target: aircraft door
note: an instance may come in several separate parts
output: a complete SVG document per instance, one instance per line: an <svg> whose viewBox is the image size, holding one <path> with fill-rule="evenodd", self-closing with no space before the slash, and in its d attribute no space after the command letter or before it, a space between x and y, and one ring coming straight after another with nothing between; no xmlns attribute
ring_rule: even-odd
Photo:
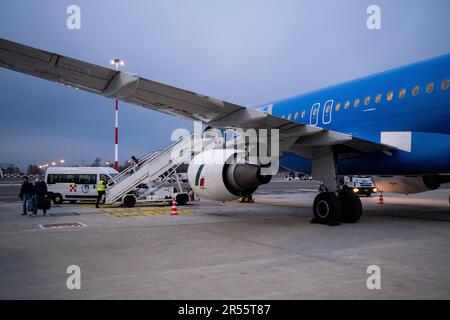
<svg viewBox="0 0 450 320"><path fill-rule="evenodd" d="M323 115L322 120L323 124L329 124L331 121L332 112L333 108L333 100L329 100L324 104Z"/></svg>

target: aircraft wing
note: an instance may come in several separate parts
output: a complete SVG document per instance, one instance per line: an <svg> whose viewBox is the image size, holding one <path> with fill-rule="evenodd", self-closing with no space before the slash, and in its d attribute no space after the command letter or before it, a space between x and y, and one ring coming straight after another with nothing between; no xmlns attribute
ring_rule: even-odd
<svg viewBox="0 0 450 320"><path fill-rule="evenodd" d="M349 152L371 152L392 149L392 147L377 143L356 138L350 135L327 130L318 127L287 120L256 109L248 108L200 94L184 90L126 73L27 46L0 38L0 66L78 89L109 97L117 97L123 101L182 118L201 121L214 127L257 128L280 129L280 151L285 151L293 148L307 158L311 148L320 146L339 145L345 146Z"/></svg>

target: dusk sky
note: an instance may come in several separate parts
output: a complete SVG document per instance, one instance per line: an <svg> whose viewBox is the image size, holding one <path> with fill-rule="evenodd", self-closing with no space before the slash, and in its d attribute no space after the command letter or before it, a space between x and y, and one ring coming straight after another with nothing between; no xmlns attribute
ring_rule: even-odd
<svg viewBox="0 0 450 320"><path fill-rule="evenodd" d="M138 74L142 77L246 106L253 106L305 92L450 52L449 29L450 0L349 0L345 1L289 0L276 1L250 0L170 0L126 1L48 0L42 1L16 0L2 2L0 13L0 37L96 64L109 67L110 59L118 57L125 61L124 71ZM96 157L113 162L114 152L114 100L68 88L43 80L0 68L1 93L0 98L0 163L15 163L23 169L29 164L40 164L64 158L68 164L85 162L90 164ZM191 129L193 123L136 106L120 103L120 163L133 155L139 157L152 150L163 148L170 142L171 132L177 128ZM381 7L381 30L369 30L366 25L366 9L371 3ZM67 6L75 4L81 8L81 30L70 30L66 28Z"/></svg>

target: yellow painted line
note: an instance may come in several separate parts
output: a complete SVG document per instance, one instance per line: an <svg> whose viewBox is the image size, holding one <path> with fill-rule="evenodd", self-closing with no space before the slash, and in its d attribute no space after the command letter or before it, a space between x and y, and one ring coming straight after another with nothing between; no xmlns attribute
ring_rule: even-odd
<svg viewBox="0 0 450 320"><path fill-rule="evenodd" d="M150 209L144 210L146 209L134 210L111 210L103 209L105 210L101 210L101 213L107 216L117 218L123 217L154 216L159 216L170 215L171 213L170 209L168 210L154 210ZM189 210L181 209L176 212L180 215L184 215L193 213Z"/></svg>

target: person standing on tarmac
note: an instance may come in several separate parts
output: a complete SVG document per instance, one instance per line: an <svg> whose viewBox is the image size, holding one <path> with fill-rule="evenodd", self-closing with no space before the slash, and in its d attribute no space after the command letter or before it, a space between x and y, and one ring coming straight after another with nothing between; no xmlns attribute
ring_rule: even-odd
<svg viewBox="0 0 450 320"><path fill-rule="evenodd" d="M98 195L96 204L96 208L99 208L99 204L103 196L105 195L106 191L106 184L104 180L102 179L101 179L98 184L97 191L98 191ZM104 204L106 199L104 200L103 200L102 204Z"/></svg>
<svg viewBox="0 0 450 320"><path fill-rule="evenodd" d="M37 215L38 207L44 205L44 200L46 199L48 191L47 186L44 180L42 175L38 175L36 183L34 184L33 191L33 213L32 217L36 217ZM46 210L44 206L43 212L43 216L47 215L46 214Z"/></svg>
<svg viewBox="0 0 450 320"><path fill-rule="evenodd" d="M24 176L23 178L23 182L19 195L20 199L23 201L23 211L22 215L27 215L27 211L28 203L32 198L33 190L33 184L29 181L28 177Z"/></svg>

